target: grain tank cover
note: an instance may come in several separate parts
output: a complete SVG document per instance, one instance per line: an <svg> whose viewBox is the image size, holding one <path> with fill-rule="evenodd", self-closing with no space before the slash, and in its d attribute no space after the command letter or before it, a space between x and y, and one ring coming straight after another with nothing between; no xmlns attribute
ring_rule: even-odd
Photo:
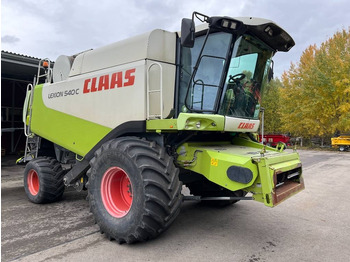
<svg viewBox="0 0 350 262"><path fill-rule="evenodd" d="M147 33L127 39L102 47L79 54L75 59L69 76L72 77L77 75L84 74L116 66L134 62L147 59L173 64L175 63L176 37L176 33L169 32L163 30L157 29Z"/></svg>
<svg viewBox="0 0 350 262"><path fill-rule="evenodd" d="M74 59L72 56L68 56L62 55L57 58L53 68L53 82L57 82L65 80L68 78L72 65Z"/></svg>

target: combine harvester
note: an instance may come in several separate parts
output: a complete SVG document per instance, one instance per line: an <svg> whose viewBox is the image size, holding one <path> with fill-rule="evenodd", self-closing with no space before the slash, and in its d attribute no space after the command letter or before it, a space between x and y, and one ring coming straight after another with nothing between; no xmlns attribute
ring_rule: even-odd
<svg viewBox="0 0 350 262"><path fill-rule="evenodd" d="M170 32L159 29L97 49L83 52L73 56L59 56L51 71L49 61L45 61L46 67L39 65L37 80L28 89L24 110L27 144L24 160L30 155L35 158L26 164L24 179L24 187L29 200L35 203L53 202L61 198L65 187L74 187L78 190L88 190L90 208L102 232L120 243L142 241L154 238L169 227L179 213L183 200L195 200L217 205L229 205L241 200L254 200L273 207L304 188L301 163L298 154L264 146L254 139L253 134L259 129L260 95L271 72L272 56L278 51L287 52L294 46L294 42L287 32L271 21L258 18L211 17L194 12L191 19L183 19L181 32ZM52 152L46 156L38 154L41 140L51 144ZM192 196L181 195L182 185L186 185L191 190ZM203 23L197 28L194 24L195 16ZM71 164L71 168L63 169L61 164Z"/></svg>

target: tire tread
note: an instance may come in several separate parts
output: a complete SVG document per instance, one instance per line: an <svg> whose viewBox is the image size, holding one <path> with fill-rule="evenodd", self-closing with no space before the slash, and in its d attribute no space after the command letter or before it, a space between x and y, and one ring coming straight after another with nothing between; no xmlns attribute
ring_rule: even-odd
<svg viewBox="0 0 350 262"><path fill-rule="evenodd" d="M36 203L49 203L54 202L61 198L63 194L65 187L63 181L63 177L65 172L62 168L60 163L56 159L49 157L39 157L30 161L27 165L25 169L24 185L26 193L30 201ZM39 177L40 190L36 196L31 195L28 188L26 177L30 170L35 170Z"/></svg>
<svg viewBox="0 0 350 262"><path fill-rule="evenodd" d="M181 193L182 185L178 177L179 171L175 166L172 159L166 152L164 148L160 147L157 143L134 137L124 137L112 140L106 143L95 152L94 157L90 162L91 167L87 173L90 181L96 179L95 175L97 160L105 151L114 150L121 152L130 158L140 171L143 181L143 185L145 196L145 206L141 220L135 228L127 235L120 235L112 229L107 228L102 217L96 217L97 224L101 227L108 237L111 237L119 243L132 243L152 239L167 229L179 214L182 201L182 197ZM98 203L91 192L90 188L92 183L89 181L89 199L91 209L95 216L97 212L93 212Z"/></svg>

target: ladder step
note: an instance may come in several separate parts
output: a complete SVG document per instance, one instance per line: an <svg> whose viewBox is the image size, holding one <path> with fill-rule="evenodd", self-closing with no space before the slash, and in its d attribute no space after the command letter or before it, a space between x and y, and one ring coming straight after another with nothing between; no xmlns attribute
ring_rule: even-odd
<svg viewBox="0 0 350 262"><path fill-rule="evenodd" d="M37 157L38 156L38 152L40 148L40 144L41 140L40 137L36 136L31 137L27 136L26 143L24 159L24 163L25 162L29 159L28 156L31 156L32 159Z"/></svg>

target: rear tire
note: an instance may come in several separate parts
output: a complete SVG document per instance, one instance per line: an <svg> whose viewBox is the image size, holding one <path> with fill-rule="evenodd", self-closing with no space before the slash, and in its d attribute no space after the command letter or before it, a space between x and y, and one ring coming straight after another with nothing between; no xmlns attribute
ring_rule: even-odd
<svg viewBox="0 0 350 262"><path fill-rule="evenodd" d="M64 171L61 166L59 162L55 159L48 157L40 157L30 161L25 167L24 176L24 186L27 196L31 202L39 204L40 203L48 203L56 201L63 196L64 189L64 185L63 181Z"/></svg>
<svg viewBox="0 0 350 262"><path fill-rule="evenodd" d="M97 223L100 227L101 233L105 233L109 239L115 239L120 243L131 243L139 241L145 241L154 238L169 227L179 213L182 200L181 190L183 186L178 177L179 170L174 166L173 159L156 143L134 137L122 137L108 142L95 152L95 156L90 163L91 167L87 174L89 178L88 187L89 199L91 211L94 215Z"/></svg>
<svg viewBox="0 0 350 262"><path fill-rule="evenodd" d="M344 146L340 146L339 149L339 151L343 152L346 151L346 147Z"/></svg>

